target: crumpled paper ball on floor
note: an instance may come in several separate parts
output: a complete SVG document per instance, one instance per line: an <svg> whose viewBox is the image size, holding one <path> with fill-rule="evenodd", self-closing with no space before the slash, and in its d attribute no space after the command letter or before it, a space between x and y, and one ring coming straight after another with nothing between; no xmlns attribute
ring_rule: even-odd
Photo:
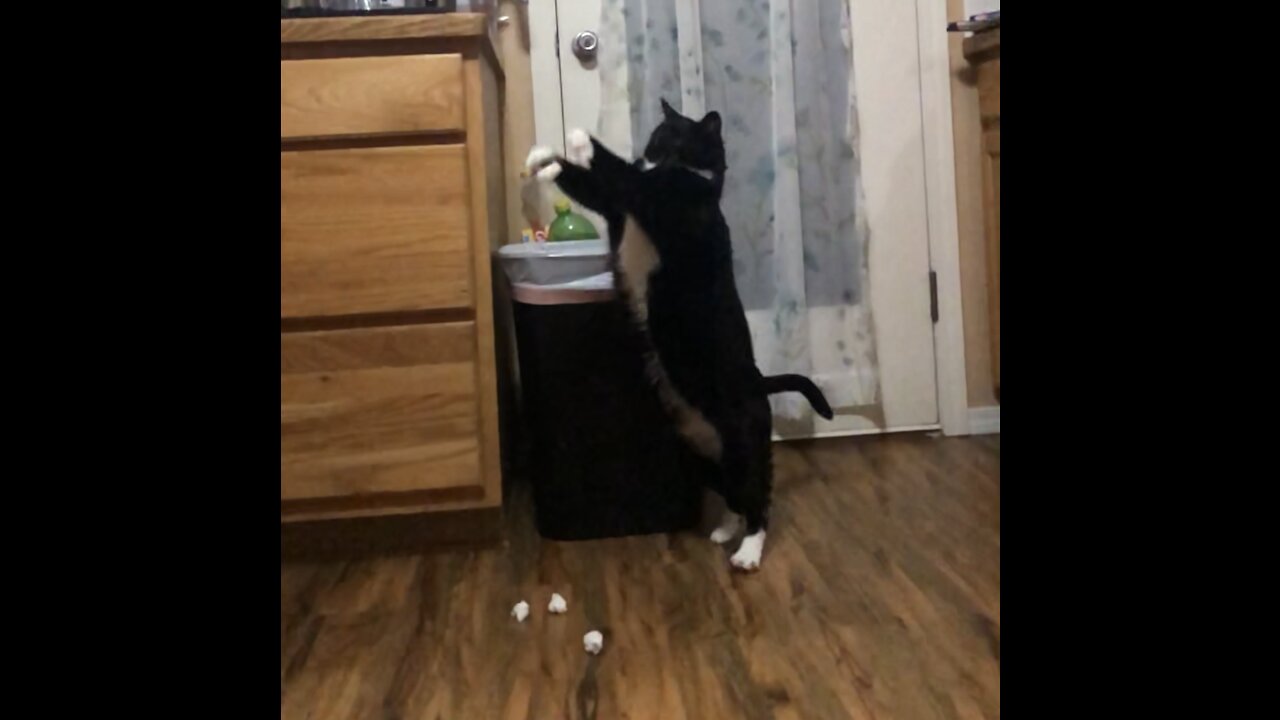
<svg viewBox="0 0 1280 720"><path fill-rule="evenodd" d="M529 607L528 603L524 601L520 601L512 608L511 615L519 622L523 622L529 614Z"/></svg>

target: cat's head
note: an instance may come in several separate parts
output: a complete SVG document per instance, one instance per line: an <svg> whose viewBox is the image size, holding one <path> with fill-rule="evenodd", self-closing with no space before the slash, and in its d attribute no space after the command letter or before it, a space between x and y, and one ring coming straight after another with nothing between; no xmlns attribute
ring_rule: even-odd
<svg viewBox="0 0 1280 720"><path fill-rule="evenodd" d="M721 135L721 119L716 111L708 112L701 120L695 120L679 114L662 98L663 120L652 133L643 154L643 159L653 166L675 163L697 170L709 172L719 179L726 169L724 144Z"/></svg>

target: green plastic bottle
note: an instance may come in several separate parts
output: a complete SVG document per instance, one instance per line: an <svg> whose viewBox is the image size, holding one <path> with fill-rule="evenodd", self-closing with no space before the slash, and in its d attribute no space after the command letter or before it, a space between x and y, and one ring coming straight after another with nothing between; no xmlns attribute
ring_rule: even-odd
<svg viewBox="0 0 1280 720"><path fill-rule="evenodd" d="M554 206L556 217L549 226L547 239L551 242L562 241L589 240L595 240L600 238L598 231L588 219L580 214L573 212L570 202L562 198L557 200Z"/></svg>

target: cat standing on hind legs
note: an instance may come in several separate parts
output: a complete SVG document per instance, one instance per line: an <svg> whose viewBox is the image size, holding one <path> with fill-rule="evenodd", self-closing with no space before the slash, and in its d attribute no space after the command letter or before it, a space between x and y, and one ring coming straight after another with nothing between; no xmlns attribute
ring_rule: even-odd
<svg viewBox="0 0 1280 720"><path fill-rule="evenodd" d="M707 484L726 499L727 512L711 538L718 543L729 542L745 524L745 537L730 561L734 568L754 571L760 565L768 523L772 480L772 415L767 396L779 392L802 392L821 416L831 419L831 408L811 380L799 375L762 376L756 367L744 309L734 283L730 234L719 205L726 167L719 115L713 111L698 121L680 115L663 100L663 120L653 132L641 158L628 163L580 129L569 133L563 158L546 148L533 148L525 164L543 180L554 181L570 198L605 217L619 294L646 346L646 371L663 406L687 444L717 467Z"/></svg>

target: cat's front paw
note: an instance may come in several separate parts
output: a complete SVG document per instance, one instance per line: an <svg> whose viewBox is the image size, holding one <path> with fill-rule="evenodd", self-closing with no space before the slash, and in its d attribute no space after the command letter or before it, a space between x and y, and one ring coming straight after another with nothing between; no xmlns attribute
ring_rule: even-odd
<svg viewBox="0 0 1280 720"><path fill-rule="evenodd" d="M565 159L575 165L585 168L590 168L594 153L594 147L590 136L584 129L572 129L567 136Z"/></svg>
<svg viewBox="0 0 1280 720"><path fill-rule="evenodd" d="M548 163L554 159L555 155L554 151L550 147L544 146L533 146L526 157L525 166L526 171L530 174L536 174L545 167Z"/></svg>
<svg viewBox="0 0 1280 720"><path fill-rule="evenodd" d="M542 181L549 182L555 180L562 171L562 167L558 161L553 161L545 166L536 173L536 177Z"/></svg>

